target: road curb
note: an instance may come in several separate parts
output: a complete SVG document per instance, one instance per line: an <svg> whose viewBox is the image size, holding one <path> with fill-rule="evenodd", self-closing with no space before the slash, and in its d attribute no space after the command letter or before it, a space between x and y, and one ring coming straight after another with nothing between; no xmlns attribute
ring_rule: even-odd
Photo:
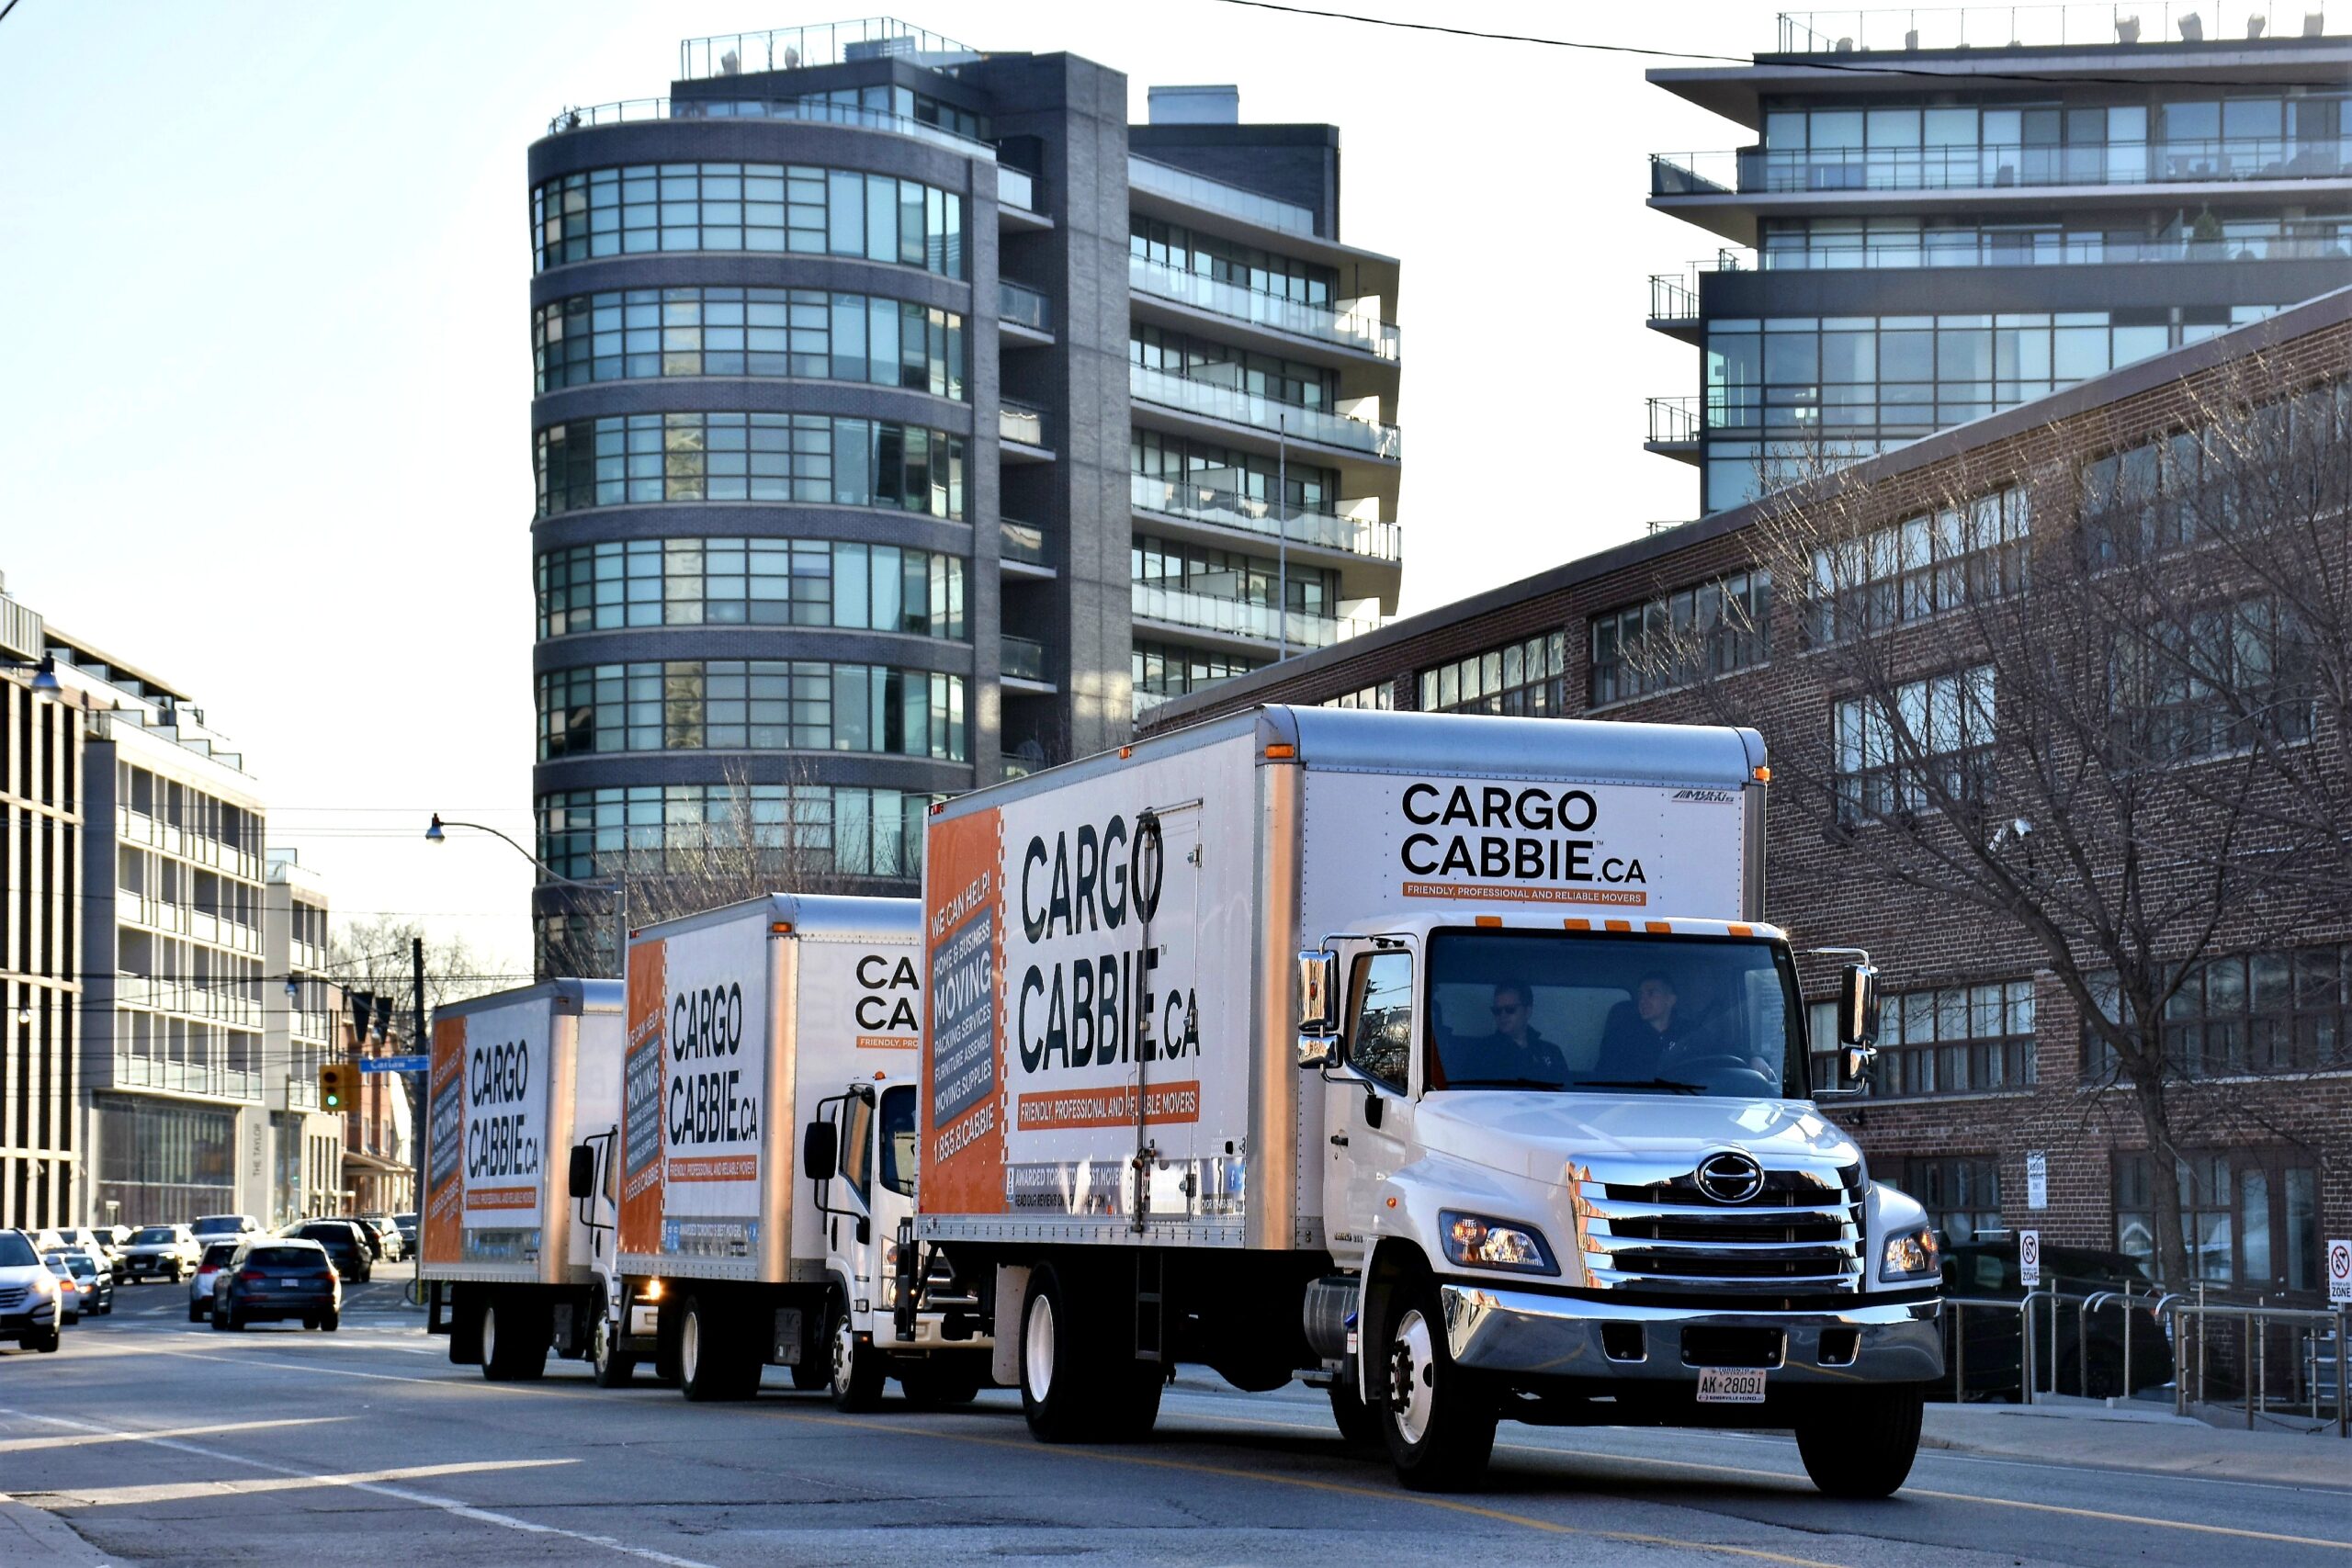
<svg viewBox="0 0 2352 1568"><path fill-rule="evenodd" d="M0 1562L86 1565L90 1568L120 1568L120 1562L89 1544L59 1516L18 1501L6 1493L0 1493Z"/></svg>

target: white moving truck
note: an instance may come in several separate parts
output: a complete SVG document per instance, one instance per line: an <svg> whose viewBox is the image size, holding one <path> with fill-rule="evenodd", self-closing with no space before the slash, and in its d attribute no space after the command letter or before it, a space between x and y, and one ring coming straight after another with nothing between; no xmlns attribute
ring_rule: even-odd
<svg viewBox="0 0 2352 1568"><path fill-rule="evenodd" d="M1833 1495L1885 1495L1908 1475L1924 1385L1940 1374L1937 1257L1922 1207L1868 1177L1860 1149L1817 1111L1797 970L1783 934L1762 921L1764 746L1752 730L1264 707L967 795L933 809L926 853L927 1009L918 1235L950 1247L989 1307L997 1382L1019 1385L1032 1433L1049 1442L1128 1438L1149 1428L1172 1363L1201 1360L1244 1390L1322 1382L1344 1433L1383 1445L1408 1485L1462 1485L1484 1472L1499 1417L1539 1423L1792 1427L1815 1482ZM1843 976L1841 1077L1867 1075L1874 976L1864 963Z"/></svg>
<svg viewBox="0 0 2352 1568"><path fill-rule="evenodd" d="M623 987L615 980L558 979L440 1007L435 1013L427 1076L418 1277L426 1288L430 1331L448 1334L453 1362L481 1365L487 1378L507 1380L540 1376L550 1347L568 1356L584 1355L601 1298L590 1215L567 1200L564 1179L575 1131L603 1130L617 1114Z"/></svg>
<svg viewBox="0 0 2352 1568"><path fill-rule="evenodd" d="M801 1386L829 1385L844 1409L872 1404L888 1377L916 1404L967 1401L987 1380L990 1345L978 1333L978 1305L935 1251L914 1243L915 1065L920 1034L920 908L913 900L772 895L632 931L616 1113L601 1125L582 1118L571 1183L581 1201L616 1212L616 1231L604 1231L605 1295L593 1349L600 1382L620 1382L645 1355L692 1400L750 1398L766 1364L791 1366Z"/></svg>

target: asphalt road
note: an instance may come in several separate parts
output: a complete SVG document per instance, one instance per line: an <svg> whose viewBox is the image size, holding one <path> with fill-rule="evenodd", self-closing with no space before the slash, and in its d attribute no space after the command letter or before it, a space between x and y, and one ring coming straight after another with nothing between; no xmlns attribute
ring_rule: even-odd
<svg viewBox="0 0 2352 1568"><path fill-rule="evenodd" d="M2284 1565L2346 1562L2352 1550L2352 1489L2257 1483L1924 1451L1906 1492L1883 1504L1838 1504L1813 1492L1790 1442L1775 1436L1504 1427L1489 1488L1440 1498L1399 1492L1384 1466L1342 1450L1319 1394L1213 1392L1190 1369L1166 1397L1156 1441L1129 1448L1046 1448L1031 1441L1009 1391L952 1414L842 1416L772 1371L762 1398L743 1406L689 1406L672 1390L595 1391L578 1363L558 1362L540 1384L489 1385L397 1309L401 1269L354 1292L339 1334L266 1326L231 1336L186 1323L184 1285L128 1288L114 1316L80 1325L55 1356L0 1350L0 1563L655 1563L694 1568L775 1563L1018 1562L1082 1557L1107 1563L1614 1563Z"/></svg>

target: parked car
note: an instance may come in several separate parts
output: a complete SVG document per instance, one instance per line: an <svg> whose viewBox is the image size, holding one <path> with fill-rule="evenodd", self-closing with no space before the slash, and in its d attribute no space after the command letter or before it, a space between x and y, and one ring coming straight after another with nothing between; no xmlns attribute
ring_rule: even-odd
<svg viewBox="0 0 2352 1568"><path fill-rule="evenodd" d="M357 1222L346 1219L322 1219L305 1221L280 1233L287 1239L306 1239L322 1246L343 1279L355 1283L367 1283L372 1277L373 1251Z"/></svg>
<svg viewBox="0 0 2352 1568"><path fill-rule="evenodd" d="M189 1322L194 1323L205 1322L210 1316L216 1277L234 1255L241 1244L239 1240L218 1240L208 1244L189 1284Z"/></svg>
<svg viewBox="0 0 2352 1568"><path fill-rule="evenodd" d="M57 1281L57 1295L61 1323L69 1325L79 1323L82 1314L82 1290L76 1276L64 1260L65 1255L60 1251L50 1251L41 1256L42 1264Z"/></svg>
<svg viewBox="0 0 2352 1568"><path fill-rule="evenodd" d="M211 1322L216 1330L242 1330L253 1322L298 1319L306 1326L332 1332L339 1326L340 1279L327 1247L315 1240L256 1235L243 1240L215 1279Z"/></svg>
<svg viewBox="0 0 2352 1568"><path fill-rule="evenodd" d="M402 1243L404 1257L416 1258L420 1252L417 1213L406 1212L393 1214L392 1218Z"/></svg>
<svg viewBox="0 0 2352 1568"><path fill-rule="evenodd" d="M71 1248L44 1256L44 1262L53 1267L62 1261L78 1288L78 1314L83 1315L107 1316L113 1313L115 1290L111 1271L101 1258L85 1249Z"/></svg>
<svg viewBox="0 0 2352 1568"><path fill-rule="evenodd" d="M133 1282L144 1278L168 1278L175 1281L185 1278L201 1260L201 1249L189 1227L182 1224L144 1226L136 1232L125 1250L123 1278Z"/></svg>
<svg viewBox="0 0 2352 1568"><path fill-rule="evenodd" d="M383 1261L399 1261L406 1255L400 1234L390 1215L362 1215L358 1223L374 1235L379 1244L378 1257Z"/></svg>
<svg viewBox="0 0 2352 1568"><path fill-rule="evenodd" d="M0 1340L12 1339L24 1348L51 1353L61 1348L60 1284L25 1232L0 1229Z"/></svg>
<svg viewBox="0 0 2352 1568"><path fill-rule="evenodd" d="M2047 1303L2036 1303L2037 1388L2101 1399L2167 1384L2175 1374L2171 1347L2152 1308L2158 1294L2137 1259L2127 1253L2042 1245L2041 1291L2058 1292L2058 1303L2056 1380L2047 1363L2051 1319ZM1948 1374L1929 1397L1951 1398L1955 1323L1962 1326L1962 1375L1968 1398L2018 1397L2022 1387L2020 1314L2006 1305L2026 1298L2016 1241L1996 1239L1957 1244L1943 1254L1942 1279L1947 1298L2001 1302L2005 1306L1947 1307L1942 1318ZM2079 1301L2100 1292L2129 1292L2132 1303L2106 1303L2083 1318ZM2123 1376L2123 1313L2132 1313L2130 1378Z"/></svg>
<svg viewBox="0 0 2352 1568"><path fill-rule="evenodd" d="M261 1233L264 1229L257 1219L251 1215L232 1213L199 1216L192 1223L191 1229L200 1243L224 1238L232 1239Z"/></svg>

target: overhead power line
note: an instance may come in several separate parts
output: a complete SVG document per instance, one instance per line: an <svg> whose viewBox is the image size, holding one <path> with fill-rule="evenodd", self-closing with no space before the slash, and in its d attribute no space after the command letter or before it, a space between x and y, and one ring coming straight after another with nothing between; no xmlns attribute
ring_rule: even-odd
<svg viewBox="0 0 2352 1568"><path fill-rule="evenodd" d="M1216 0L1216 3L1321 19L1496 41L1529 44L1578 51L1747 65L1757 63L1753 56L1606 43L1487 30L1282 4L1275 0ZM2144 77L2127 75L1936 69L1931 67L1826 60L1808 55L1804 62L1807 69L1870 75L1921 77L1948 81L2004 81L2050 85L2245 86L2245 81L2200 79L2173 75ZM2341 85L2341 82L2287 82L2265 80L2263 85L2331 89Z"/></svg>

